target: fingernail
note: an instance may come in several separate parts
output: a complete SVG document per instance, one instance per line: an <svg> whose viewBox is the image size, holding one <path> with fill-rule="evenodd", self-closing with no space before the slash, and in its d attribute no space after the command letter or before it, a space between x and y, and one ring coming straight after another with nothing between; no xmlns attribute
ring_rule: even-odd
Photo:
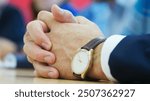
<svg viewBox="0 0 150 101"><path fill-rule="evenodd" d="M63 12L65 11L58 6L55 7L58 9L61 14L65 13Z"/></svg>
<svg viewBox="0 0 150 101"><path fill-rule="evenodd" d="M50 56L46 56L44 59L45 62L48 63L52 63L52 57Z"/></svg>
<svg viewBox="0 0 150 101"><path fill-rule="evenodd" d="M47 43L42 43L42 47L47 50L50 50L50 45L46 44Z"/></svg>

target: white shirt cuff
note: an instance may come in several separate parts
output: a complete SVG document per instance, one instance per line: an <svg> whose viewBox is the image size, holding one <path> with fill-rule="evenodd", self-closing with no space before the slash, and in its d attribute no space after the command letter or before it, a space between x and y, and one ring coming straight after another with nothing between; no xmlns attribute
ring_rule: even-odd
<svg viewBox="0 0 150 101"><path fill-rule="evenodd" d="M117 81L112 75L110 71L109 63L109 59L112 52L115 48L120 42L124 37L125 39L125 36L121 35L114 35L108 38L107 39L104 43L101 51L101 58L100 56L101 59L100 60L102 68L103 71L106 76L110 81L117 82Z"/></svg>

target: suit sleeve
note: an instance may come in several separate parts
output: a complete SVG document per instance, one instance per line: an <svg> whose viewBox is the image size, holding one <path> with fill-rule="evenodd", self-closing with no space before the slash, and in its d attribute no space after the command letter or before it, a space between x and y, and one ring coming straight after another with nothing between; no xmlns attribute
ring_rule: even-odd
<svg viewBox="0 0 150 101"><path fill-rule="evenodd" d="M131 36L127 36L127 37L120 35L113 35L107 39L102 48L101 55L101 62L102 68L104 72L108 79L109 79L112 81L117 81L121 83L150 83L150 35Z"/></svg>

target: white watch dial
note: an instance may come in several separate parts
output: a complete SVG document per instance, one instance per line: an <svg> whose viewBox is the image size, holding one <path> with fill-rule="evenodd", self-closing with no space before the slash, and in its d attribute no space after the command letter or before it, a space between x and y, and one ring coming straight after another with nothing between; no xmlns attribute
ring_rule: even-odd
<svg viewBox="0 0 150 101"><path fill-rule="evenodd" d="M72 64L72 71L76 74L82 74L86 69L89 63L89 56L88 51L84 50L82 50L76 54L73 59Z"/></svg>

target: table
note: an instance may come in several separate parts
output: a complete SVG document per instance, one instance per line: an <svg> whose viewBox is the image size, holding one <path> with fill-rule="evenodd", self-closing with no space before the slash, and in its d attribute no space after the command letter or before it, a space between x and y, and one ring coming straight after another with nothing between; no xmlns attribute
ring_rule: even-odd
<svg viewBox="0 0 150 101"><path fill-rule="evenodd" d="M33 72L33 70L31 69L6 69L0 68L0 84L110 84L113 82L102 81L104 82L97 81L99 82L89 81L82 81L68 80L56 79L52 79L40 78L34 77Z"/></svg>

